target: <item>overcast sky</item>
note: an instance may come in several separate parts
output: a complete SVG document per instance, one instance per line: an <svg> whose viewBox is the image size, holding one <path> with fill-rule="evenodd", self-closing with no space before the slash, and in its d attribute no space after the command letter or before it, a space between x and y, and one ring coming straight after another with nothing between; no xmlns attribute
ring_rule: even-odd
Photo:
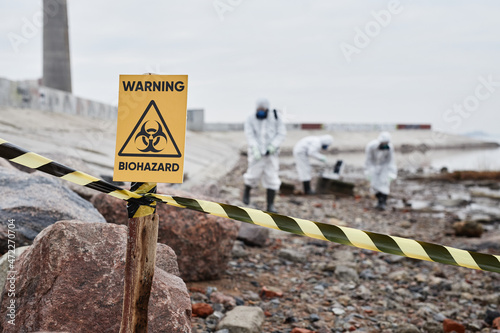
<svg viewBox="0 0 500 333"><path fill-rule="evenodd" d="M435 128L450 132L465 132L475 130L500 133L500 6L499 0L387 1L212 0L156 1L103 1L89 0L68 2L73 91L75 95L108 103L117 104L119 74L142 74L148 72L189 75L188 94L188 108L204 108L206 122L241 122L253 111L256 98L267 97L273 107L284 110L288 122L432 123ZM42 0L1 1L0 76L15 80L38 78L42 75L42 32L38 19L42 6Z"/></svg>

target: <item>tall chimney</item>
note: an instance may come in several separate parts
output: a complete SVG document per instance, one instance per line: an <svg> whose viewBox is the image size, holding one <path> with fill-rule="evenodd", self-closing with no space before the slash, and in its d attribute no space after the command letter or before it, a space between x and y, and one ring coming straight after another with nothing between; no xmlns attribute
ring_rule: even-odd
<svg viewBox="0 0 500 333"><path fill-rule="evenodd" d="M69 44L68 25L67 4L66 0L43 0L43 20L44 24L43 31L43 72L42 85L64 91L72 92L70 58Z"/></svg>

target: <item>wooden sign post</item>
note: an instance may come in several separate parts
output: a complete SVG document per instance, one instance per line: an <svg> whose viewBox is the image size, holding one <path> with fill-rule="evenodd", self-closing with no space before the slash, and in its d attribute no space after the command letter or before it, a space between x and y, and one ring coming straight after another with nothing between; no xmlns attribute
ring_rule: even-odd
<svg viewBox="0 0 500 333"><path fill-rule="evenodd" d="M156 246L158 235L158 227L159 217L155 210L155 201L148 205L142 205L137 202L129 202L127 208L129 213L124 286L124 294L122 319L119 333L147 333L148 321L148 306L154 273L156 254ZM132 183L131 190L137 193L156 193L156 183Z"/></svg>

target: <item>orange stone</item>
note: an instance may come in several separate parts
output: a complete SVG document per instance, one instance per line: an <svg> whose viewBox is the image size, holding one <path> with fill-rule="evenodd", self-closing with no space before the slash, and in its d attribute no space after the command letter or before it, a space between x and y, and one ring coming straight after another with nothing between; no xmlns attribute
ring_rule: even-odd
<svg viewBox="0 0 500 333"><path fill-rule="evenodd" d="M445 319L443 322L443 331L446 333L456 332L457 333L465 333L465 326L453 320L449 319Z"/></svg>
<svg viewBox="0 0 500 333"><path fill-rule="evenodd" d="M205 318L210 315L214 312L212 306L206 303L194 303L196 304L192 304L192 316L194 317L198 317Z"/></svg>
<svg viewBox="0 0 500 333"><path fill-rule="evenodd" d="M283 296L283 292L277 289L273 288L268 288L264 286L261 290L259 294L261 298L274 298L281 297Z"/></svg>
<svg viewBox="0 0 500 333"><path fill-rule="evenodd" d="M498 317L494 319L492 323L492 328L499 329L500 329L500 317Z"/></svg>

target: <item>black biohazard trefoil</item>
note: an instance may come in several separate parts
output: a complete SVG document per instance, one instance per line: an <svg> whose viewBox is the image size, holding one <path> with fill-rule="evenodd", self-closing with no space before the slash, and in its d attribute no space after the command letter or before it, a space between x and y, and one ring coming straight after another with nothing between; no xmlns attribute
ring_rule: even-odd
<svg viewBox="0 0 500 333"><path fill-rule="evenodd" d="M182 155L163 118L154 100L151 101L137 123L118 153L118 156L143 157L161 157L180 158ZM152 108L153 107L159 120L144 120ZM138 153L123 152L128 145L132 145ZM166 152L168 147L173 147L175 151ZM127 151L131 151L130 147Z"/></svg>

